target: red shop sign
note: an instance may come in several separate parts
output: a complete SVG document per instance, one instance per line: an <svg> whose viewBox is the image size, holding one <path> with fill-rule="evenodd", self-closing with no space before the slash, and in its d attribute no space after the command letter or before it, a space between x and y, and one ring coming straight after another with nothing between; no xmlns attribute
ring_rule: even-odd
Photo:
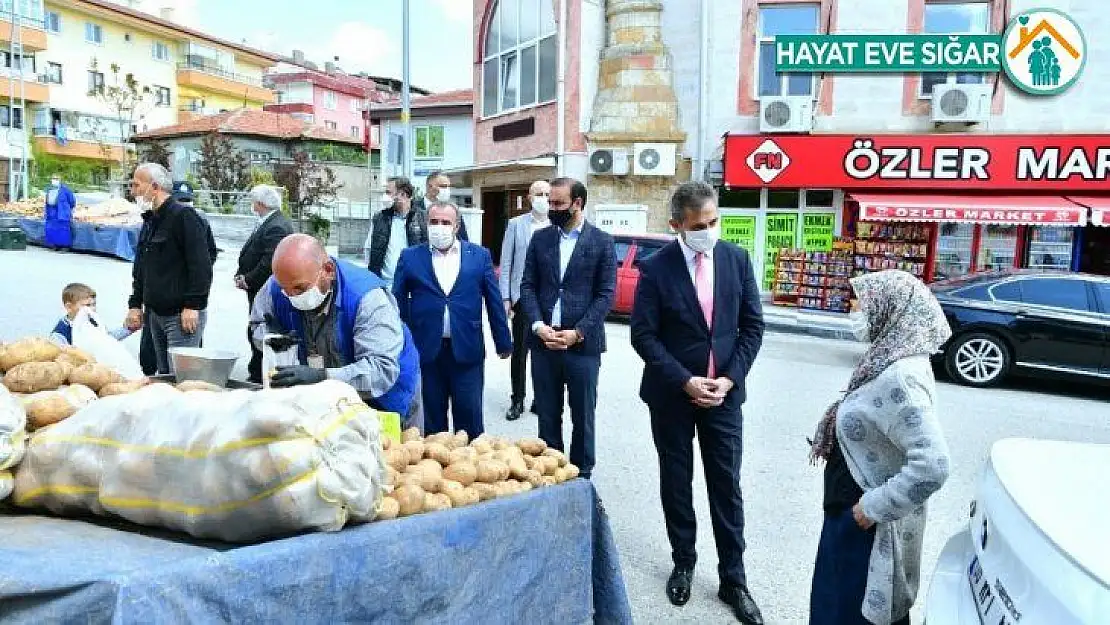
<svg viewBox="0 0 1110 625"><path fill-rule="evenodd" d="M861 205L860 219L865 220L880 220L904 222L922 221L927 222L963 222L983 224L1068 225L1084 225L1085 212L1082 208L1071 209L1019 210L918 207L867 205Z"/></svg>
<svg viewBox="0 0 1110 625"><path fill-rule="evenodd" d="M724 183L730 187L818 188L851 189L871 188L980 190L987 191L1104 191L1110 181L1110 135L858 135L728 135L725 142Z"/></svg>

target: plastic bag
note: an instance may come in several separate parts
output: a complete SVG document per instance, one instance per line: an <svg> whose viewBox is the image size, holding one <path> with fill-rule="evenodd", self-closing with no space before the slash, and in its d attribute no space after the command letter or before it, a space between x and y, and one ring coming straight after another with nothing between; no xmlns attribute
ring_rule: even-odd
<svg viewBox="0 0 1110 625"><path fill-rule="evenodd" d="M180 530L197 537L239 542L259 540L308 529L334 531L351 521L370 521L385 492L385 471L378 414L361 402L353 388L336 380L287 389L214 393L184 393L166 384L154 384L134 393L97 400L73 416L33 435L15 475L14 504L24 507L43 507L57 514L88 513L119 516L137 523Z"/></svg>
<svg viewBox="0 0 1110 625"><path fill-rule="evenodd" d="M264 388L270 388L270 375L276 367L283 366L291 366L299 364L299 357L298 348L295 344L282 350L275 349L271 344L271 339L283 338L285 335L275 334L266 334L263 341L263 363L262 361L263 372L262 379Z"/></svg>
<svg viewBox="0 0 1110 625"><path fill-rule="evenodd" d="M97 362L111 367L128 380L137 380L145 377L139 363L124 346L107 332L106 327L97 313L90 308L84 306L77 314L72 323L72 332L73 346L88 352Z"/></svg>
<svg viewBox="0 0 1110 625"><path fill-rule="evenodd" d="M19 398L8 391L4 386L0 385L0 470L5 470L19 463L24 454L26 438L26 428L27 420L25 410Z"/></svg>

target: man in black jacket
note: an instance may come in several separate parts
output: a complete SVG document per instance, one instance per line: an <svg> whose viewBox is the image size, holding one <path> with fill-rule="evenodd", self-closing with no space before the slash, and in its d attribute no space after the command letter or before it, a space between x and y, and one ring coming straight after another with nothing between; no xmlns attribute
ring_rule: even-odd
<svg viewBox="0 0 1110 625"><path fill-rule="evenodd" d="M425 184L425 193L423 197L416 200L413 205L416 209L424 213L426 219L429 207L435 203L456 204L452 198L451 182L449 177L440 170L432 171L427 177ZM460 219L456 238L461 241L469 241L465 221Z"/></svg>
<svg viewBox="0 0 1110 625"><path fill-rule="evenodd" d="M387 181L386 196L392 203L373 217L371 221L371 228L364 246L367 258L368 269L391 285L394 272L402 250L413 245L427 244L428 240L426 215L423 211L415 209L413 205L414 188L409 180L403 177L394 177Z"/></svg>
<svg viewBox="0 0 1110 625"><path fill-rule="evenodd" d="M134 331L142 327L146 312L146 322L151 324L151 332L159 374L173 373L168 351L172 347L199 347L206 320L206 311L213 274L205 224L193 209L183 207L171 198L172 180L168 171L157 163L145 163L136 168L131 183L131 193L144 211L144 223L133 268L133 288L125 325Z"/></svg>
<svg viewBox="0 0 1110 625"><path fill-rule="evenodd" d="M240 252L237 272L234 279L236 286L246 292L248 301L248 313L251 309L256 295L272 274L272 261L274 252L279 242L293 232L292 222L281 212L282 197L276 188L268 185L258 185L251 189L252 210L259 218L259 222ZM261 384L262 380L262 352L254 345L252 328L248 325L247 333L252 355L248 368L248 381Z"/></svg>

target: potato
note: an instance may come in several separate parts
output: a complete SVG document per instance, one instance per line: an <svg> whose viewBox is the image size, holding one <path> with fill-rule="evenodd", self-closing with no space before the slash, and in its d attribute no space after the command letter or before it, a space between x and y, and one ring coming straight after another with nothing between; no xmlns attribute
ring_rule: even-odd
<svg viewBox="0 0 1110 625"><path fill-rule="evenodd" d="M495 437L492 442L492 447L494 451L499 451L504 450L510 447L509 442L503 438L499 437Z"/></svg>
<svg viewBox="0 0 1110 625"><path fill-rule="evenodd" d="M469 447L460 447L450 451L449 455L450 463L461 461L466 461L475 462L477 459L477 454L475 450Z"/></svg>
<svg viewBox="0 0 1110 625"><path fill-rule="evenodd" d="M98 398L95 392L91 389L85 386L76 384L61 387L56 391L79 409L93 402Z"/></svg>
<svg viewBox="0 0 1110 625"><path fill-rule="evenodd" d="M480 501L480 496L477 490L471 487L465 487L457 490L449 491L445 493L451 500L452 507L456 508L475 504Z"/></svg>
<svg viewBox="0 0 1110 625"><path fill-rule="evenodd" d="M390 449L393 443L392 439L387 436L383 436L380 438L382 450L385 451Z"/></svg>
<svg viewBox="0 0 1110 625"><path fill-rule="evenodd" d="M187 380L176 384L176 388L183 392L194 392L198 391L209 392L223 392L225 389L207 382L198 380Z"/></svg>
<svg viewBox="0 0 1110 625"><path fill-rule="evenodd" d="M432 512L444 510L452 508L452 500L448 495L440 494L426 493L423 504L423 512Z"/></svg>
<svg viewBox="0 0 1110 625"><path fill-rule="evenodd" d="M464 486L469 486L475 482L477 475L477 471L475 465L468 461L464 461L454 463L445 468L443 472L443 477L460 483Z"/></svg>
<svg viewBox="0 0 1110 625"><path fill-rule="evenodd" d="M538 458L530 456L525 456L525 463L530 470L538 471L541 475L545 473L545 466L543 462Z"/></svg>
<svg viewBox="0 0 1110 625"><path fill-rule="evenodd" d="M386 464L398 472L404 471L408 464L407 452L402 448L392 448L383 452Z"/></svg>
<svg viewBox="0 0 1110 625"><path fill-rule="evenodd" d="M567 471L568 479L574 479L578 477L580 473L580 468L573 464L569 463L564 467Z"/></svg>
<svg viewBox="0 0 1110 625"><path fill-rule="evenodd" d="M399 505L399 516L403 517L419 513L423 510L425 497L425 493L419 486L413 485L404 485L395 489L391 496L396 499Z"/></svg>
<svg viewBox="0 0 1110 625"><path fill-rule="evenodd" d="M520 483L518 493L522 493L530 491L534 488L530 482L525 481Z"/></svg>
<svg viewBox="0 0 1110 625"><path fill-rule="evenodd" d="M424 442L426 444L436 443L444 446L450 449L454 447L454 437L451 433L445 432L438 432L425 437Z"/></svg>
<svg viewBox="0 0 1110 625"><path fill-rule="evenodd" d="M470 444L470 448L474 450L479 456L491 453L493 450L492 446L488 440L477 439Z"/></svg>
<svg viewBox="0 0 1110 625"><path fill-rule="evenodd" d="M430 442L425 445L424 450L424 457L430 459L434 460L444 466L450 465L450 452L444 444L436 442Z"/></svg>
<svg viewBox="0 0 1110 625"><path fill-rule="evenodd" d="M434 493L439 491L442 478L437 464L436 469L432 469L427 466L414 465L410 465L405 472L406 475L414 474L420 477L418 483L427 493Z"/></svg>
<svg viewBox="0 0 1110 625"><path fill-rule="evenodd" d="M501 481L493 485L495 492L495 496L499 498L509 496L515 493L515 488L511 485L509 481Z"/></svg>
<svg viewBox="0 0 1110 625"><path fill-rule="evenodd" d="M30 393L56 389L65 382L63 366L53 362L30 362L14 366L6 372L3 378L3 383L11 392Z"/></svg>
<svg viewBox="0 0 1110 625"><path fill-rule="evenodd" d="M415 427L414 427L403 430L401 439L402 443L406 443L412 441L418 441L422 440L419 429Z"/></svg>
<svg viewBox="0 0 1110 625"><path fill-rule="evenodd" d="M70 346L62 346L60 355L55 358L55 362L67 362L75 367L95 363L95 358L90 354L78 348Z"/></svg>
<svg viewBox="0 0 1110 625"><path fill-rule="evenodd" d="M545 475L553 475L554 471L561 467L557 458L545 456L542 456L535 459L543 466L541 473Z"/></svg>
<svg viewBox="0 0 1110 625"><path fill-rule="evenodd" d="M398 474L397 480L395 485L399 487L408 485L420 487L422 490L425 476L423 472L417 471L412 472L406 472Z"/></svg>
<svg viewBox="0 0 1110 625"><path fill-rule="evenodd" d="M461 484L452 480L444 479L440 481L440 488L439 493L448 494L453 491L457 491L466 488Z"/></svg>
<svg viewBox="0 0 1110 625"><path fill-rule="evenodd" d="M146 380L138 380L125 382L107 384L100 389L98 393L101 398L117 395L123 395L138 391L146 385Z"/></svg>
<svg viewBox="0 0 1110 625"><path fill-rule="evenodd" d="M431 472L438 477L442 477L442 473L443 467L436 461L429 459L424 459L419 461L416 465L409 465L419 467L426 471Z"/></svg>
<svg viewBox="0 0 1110 625"><path fill-rule="evenodd" d="M51 393L47 396L31 400L25 406L29 426L35 429L54 424L71 416L78 411L78 407L71 403L64 397L56 393Z"/></svg>
<svg viewBox="0 0 1110 625"><path fill-rule="evenodd" d="M76 368L73 364L59 359L54 361L54 364L61 368L62 374L64 378L68 380L69 374Z"/></svg>
<svg viewBox="0 0 1110 625"><path fill-rule="evenodd" d="M399 480L401 475L398 471L391 466L387 465L386 470L385 480L385 484L389 486L395 486L399 484Z"/></svg>
<svg viewBox="0 0 1110 625"><path fill-rule="evenodd" d="M476 466L476 481L491 484L508 478L510 471L508 465L498 461L491 460L487 461L479 461Z"/></svg>
<svg viewBox="0 0 1110 625"><path fill-rule="evenodd" d="M475 482L470 488L474 489L478 493L480 501L486 501L497 497L497 492L495 486L491 484Z"/></svg>
<svg viewBox="0 0 1110 625"><path fill-rule="evenodd" d="M510 471L510 475L513 479L520 480L526 479L526 474L530 469L522 458L512 458L508 464Z"/></svg>
<svg viewBox="0 0 1110 625"><path fill-rule="evenodd" d="M546 475L541 478L541 486L552 486L557 484L556 478L552 476Z"/></svg>
<svg viewBox="0 0 1110 625"><path fill-rule="evenodd" d="M0 347L0 372L6 372L20 365L30 363L45 363L54 361L62 352L58 346L48 340L38 337L30 337Z"/></svg>
<svg viewBox="0 0 1110 625"><path fill-rule="evenodd" d="M107 366L102 364L87 364L76 368L69 374L69 380L71 384L81 384L90 388L98 392L105 386L109 384L125 382L124 378L114 370Z"/></svg>
<svg viewBox="0 0 1110 625"><path fill-rule="evenodd" d="M524 481L528 483L531 487L537 487L542 485L542 479L544 476L540 472L533 470L529 470L525 472Z"/></svg>
<svg viewBox="0 0 1110 625"><path fill-rule="evenodd" d="M546 457L552 457L557 459L560 467L565 467L568 461L566 455L562 452L553 448L549 448L544 451L542 455Z"/></svg>
<svg viewBox="0 0 1110 625"><path fill-rule="evenodd" d="M454 435L454 441L457 447L465 447L469 445L470 439L468 433L464 430L458 430Z"/></svg>
<svg viewBox="0 0 1110 625"><path fill-rule="evenodd" d="M570 479L569 475L569 471L564 467L560 467L555 470L551 476L546 476L554 479L555 483L560 484Z"/></svg>
<svg viewBox="0 0 1110 625"><path fill-rule="evenodd" d="M526 438L518 440L516 445L525 453L533 456L542 454L547 448L546 442L538 438Z"/></svg>
<svg viewBox="0 0 1110 625"><path fill-rule="evenodd" d="M424 443L418 440L403 442L402 446L407 450L408 454L409 463L414 464L424 457Z"/></svg>
<svg viewBox="0 0 1110 625"><path fill-rule="evenodd" d="M377 512L375 515L374 520L388 520L397 518L400 511L400 505L397 500L390 496L384 496Z"/></svg>

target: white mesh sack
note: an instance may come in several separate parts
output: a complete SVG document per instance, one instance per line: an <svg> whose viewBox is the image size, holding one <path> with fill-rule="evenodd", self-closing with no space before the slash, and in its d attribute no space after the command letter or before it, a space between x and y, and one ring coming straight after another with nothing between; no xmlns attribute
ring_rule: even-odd
<svg viewBox="0 0 1110 625"><path fill-rule="evenodd" d="M163 384L151 385L137 392L98 400L68 419L31 436L25 457L15 476L14 503L26 507L43 507L57 514L87 512L116 515L137 523L180 530L197 537L247 542L304 530L337 531L349 521L370 521L384 493L385 466L382 454L378 414L361 402L353 388L341 382L327 381L312 386L258 391L182 392Z"/></svg>

